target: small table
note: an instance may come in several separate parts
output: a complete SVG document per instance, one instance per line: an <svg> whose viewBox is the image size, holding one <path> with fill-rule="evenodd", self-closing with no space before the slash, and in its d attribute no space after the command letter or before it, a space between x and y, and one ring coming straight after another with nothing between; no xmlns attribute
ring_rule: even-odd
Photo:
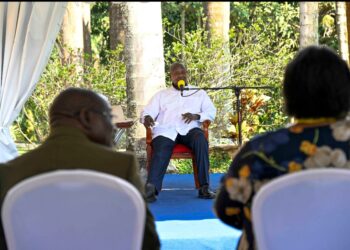
<svg viewBox="0 0 350 250"><path fill-rule="evenodd" d="M131 127L134 123L134 121L130 120L132 121L119 122L115 123L116 128L117 126L117 131L115 135L114 140L115 145L117 145L122 135L125 131L126 129Z"/></svg>

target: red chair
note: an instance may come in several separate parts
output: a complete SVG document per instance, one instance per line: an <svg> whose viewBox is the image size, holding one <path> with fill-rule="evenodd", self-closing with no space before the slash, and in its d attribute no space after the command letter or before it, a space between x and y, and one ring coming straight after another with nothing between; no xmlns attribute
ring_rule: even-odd
<svg viewBox="0 0 350 250"><path fill-rule="evenodd" d="M192 159L192 164L193 168L194 178L196 188L200 188L198 177L198 168L195 159L195 157L191 149L186 146L182 144L176 144L173 150L172 154L171 159ZM146 164L148 173L150 170L150 165L152 157L152 144L151 146L152 138L152 129L147 127L146 132L146 140L147 148L146 146L147 156L147 162ZM208 129L211 122L210 120L205 120L202 124L202 129L207 140L209 141L208 138Z"/></svg>

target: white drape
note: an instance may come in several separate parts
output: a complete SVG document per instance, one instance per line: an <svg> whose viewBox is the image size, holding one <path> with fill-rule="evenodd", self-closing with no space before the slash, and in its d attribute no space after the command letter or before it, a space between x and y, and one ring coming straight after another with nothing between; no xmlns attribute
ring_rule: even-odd
<svg viewBox="0 0 350 250"><path fill-rule="evenodd" d="M19 114L24 104L33 91L47 63L62 22L67 3L53 2L0 2L0 162L5 162L17 156L17 150L13 140L11 137L9 128Z"/></svg>

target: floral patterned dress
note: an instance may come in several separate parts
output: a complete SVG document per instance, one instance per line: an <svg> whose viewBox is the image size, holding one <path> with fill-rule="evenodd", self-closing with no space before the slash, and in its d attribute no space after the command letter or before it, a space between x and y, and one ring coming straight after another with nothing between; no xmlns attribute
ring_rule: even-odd
<svg viewBox="0 0 350 250"><path fill-rule="evenodd" d="M237 249L256 249L251 221L251 207L253 196L261 187L272 179L285 174L306 169L330 167L343 168L350 168L350 143L350 121L344 120L335 122L326 124L304 124L298 123L287 128L281 129L258 136L246 143L236 155L227 173L221 180L221 186L215 202L214 210L219 218L225 223L238 229L242 229L242 235Z"/></svg>

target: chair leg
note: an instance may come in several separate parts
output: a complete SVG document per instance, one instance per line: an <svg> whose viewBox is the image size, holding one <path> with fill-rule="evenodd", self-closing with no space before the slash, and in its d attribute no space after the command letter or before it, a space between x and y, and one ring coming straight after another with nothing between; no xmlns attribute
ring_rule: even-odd
<svg viewBox="0 0 350 250"><path fill-rule="evenodd" d="M146 167L148 173L149 175L150 170L150 166L152 158L152 150L151 146L147 145L146 151L147 151Z"/></svg>
<svg viewBox="0 0 350 250"><path fill-rule="evenodd" d="M200 188L199 180L198 175L198 169L195 159L194 155L192 158L192 163L194 176L195 186L197 189Z"/></svg>

